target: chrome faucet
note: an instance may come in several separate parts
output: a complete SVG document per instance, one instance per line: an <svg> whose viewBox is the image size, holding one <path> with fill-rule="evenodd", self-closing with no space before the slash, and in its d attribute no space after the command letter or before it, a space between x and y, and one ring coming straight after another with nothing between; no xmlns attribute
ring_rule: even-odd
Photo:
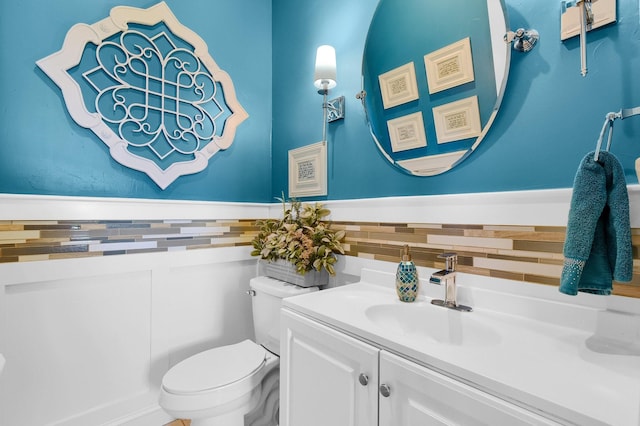
<svg viewBox="0 0 640 426"><path fill-rule="evenodd" d="M444 283L445 287L445 300L435 299L431 301L432 304L466 312L472 311L472 308L464 305L457 304L456 277L457 253L451 252L440 254L438 257L445 259L445 269L433 273L430 278L430 283L441 285Z"/></svg>

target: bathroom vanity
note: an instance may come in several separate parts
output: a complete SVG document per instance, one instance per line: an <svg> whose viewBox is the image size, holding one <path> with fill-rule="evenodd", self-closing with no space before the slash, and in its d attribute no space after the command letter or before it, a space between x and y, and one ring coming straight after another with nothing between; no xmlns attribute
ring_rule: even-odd
<svg viewBox="0 0 640 426"><path fill-rule="evenodd" d="M596 425L637 426L640 421L640 314L632 306L628 312L600 307L605 302L592 298L563 299L554 288L542 288L550 297L502 291L501 285L494 286L488 278L460 274L460 296L474 308L474 312L461 312L430 304L430 297L443 289L422 282L423 293L415 303L400 303L395 294L392 274L364 269L360 282L308 295L287 299L283 303L281 329L281 403L280 424L285 426L344 425L412 426L453 424L470 425Z"/></svg>

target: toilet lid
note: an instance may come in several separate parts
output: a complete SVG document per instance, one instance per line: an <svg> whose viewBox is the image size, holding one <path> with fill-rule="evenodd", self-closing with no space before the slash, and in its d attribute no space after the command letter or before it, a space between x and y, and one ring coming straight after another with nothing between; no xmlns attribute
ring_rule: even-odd
<svg viewBox="0 0 640 426"><path fill-rule="evenodd" d="M202 352L184 360L177 364L166 373L162 382L163 387L168 391L174 393L195 393L224 386L242 379L254 372L264 363L266 352L264 348L250 340L246 340L236 344L216 348Z"/></svg>

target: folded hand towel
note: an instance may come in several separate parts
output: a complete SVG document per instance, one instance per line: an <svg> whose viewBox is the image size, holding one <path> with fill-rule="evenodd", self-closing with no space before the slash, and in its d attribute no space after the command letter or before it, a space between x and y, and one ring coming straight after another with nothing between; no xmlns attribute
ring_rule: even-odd
<svg viewBox="0 0 640 426"><path fill-rule="evenodd" d="M611 294L613 280L624 282L631 281L633 273L633 263L628 194L623 169L616 157L609 152L600 151L598 161L594 161L594 152L590 153L582 160L575 177L564 247L564 262L559 291L566 294L576 295L578 291L606 295Z"/></svg>

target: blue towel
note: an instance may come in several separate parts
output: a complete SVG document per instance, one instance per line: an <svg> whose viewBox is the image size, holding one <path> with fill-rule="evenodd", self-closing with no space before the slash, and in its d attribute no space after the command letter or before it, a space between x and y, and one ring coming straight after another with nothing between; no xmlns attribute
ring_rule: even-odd
<svg viewBox="0 0 640 426"><path fill-rule="evenodd" d="M611 294L613 280L624 282L631 281L633 273L633 263L628 194L623 169L616 157L609 152L600 151L598 161L594 161L594 152L589 153L582 161L577 171L575 178L564 247L564 262L559 291L566 294L576 295L578 291L603 295Z"/></svg>

